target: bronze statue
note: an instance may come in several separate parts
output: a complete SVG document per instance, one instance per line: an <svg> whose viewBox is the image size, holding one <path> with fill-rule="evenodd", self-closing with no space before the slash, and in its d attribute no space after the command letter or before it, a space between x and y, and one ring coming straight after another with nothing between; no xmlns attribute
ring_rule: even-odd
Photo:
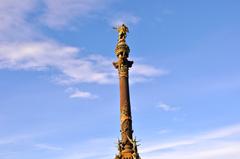
<svg viewBox="0 0 240 159"><path fill-rule="evenodd" d="M118 41L124 40L124 42L127 36L127 33L129 33L129 31L128 27L124 24L122 24L122 25L117 27L117 28L114 27L115 30L116 28L119 34L118 35Z"/></svg>

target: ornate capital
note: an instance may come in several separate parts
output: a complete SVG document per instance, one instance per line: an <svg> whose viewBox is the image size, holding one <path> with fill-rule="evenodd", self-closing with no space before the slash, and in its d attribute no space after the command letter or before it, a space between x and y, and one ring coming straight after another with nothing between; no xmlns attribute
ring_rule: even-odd
<svg viewBox="0 0 240 159"><path fill-rule="evenodd" d="M113 62L114 67L117 69L118 69L119 75L121 77L128 77L128 71L130 67L131 69L133 62L134 61L128 61L128 59L120 58L119 58L117 62Z"/></svg>

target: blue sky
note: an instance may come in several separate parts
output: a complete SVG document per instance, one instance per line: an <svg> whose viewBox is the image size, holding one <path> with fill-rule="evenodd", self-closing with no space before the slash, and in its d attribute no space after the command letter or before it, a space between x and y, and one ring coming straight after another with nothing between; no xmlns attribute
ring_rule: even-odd
<svg viewBox="0 0 240 159"><path fill-rule="evenodd" d="M0 159L100 159L113 158L117 152L116 143L119 133L119 90L117 74L111 63L116 59L114 51L117 40L117 33L111 28L124 22L129 26L130 32L127 41L131 49L130 58L135 62L130 72L130 81L131 101L133 112L133 126L137 137L141 142L140 151L142 158L149 159L240 159L240 153L240 102L239 98L240 90L240 66L239 62L240 42L239 0L203 0L199 1L185 0L131 1L121 0L21 0L0 0L0 89Z"/></svg>

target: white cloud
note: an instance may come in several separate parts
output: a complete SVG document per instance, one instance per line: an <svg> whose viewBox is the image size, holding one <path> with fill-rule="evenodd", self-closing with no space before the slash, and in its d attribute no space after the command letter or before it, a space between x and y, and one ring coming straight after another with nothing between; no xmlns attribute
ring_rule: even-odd
<svg viewBox="0 0 240 159"><path fill-rule="evenodd" d="M178 109L180 108L176 107L163 103L159 103L161 104L157 105L157 108L159 108L164 111L168 112L180 110Z"/></svg>
<svg viewBox="0 0 240 159"><path fill-rule="evenodd" d="M141 156L147 159L171 159L175 158L182 159L193 159L191 158L198 159L239 159L240 155L239 151L240 147L240 142L217 142L213 143L206 143L202 145L193 145L189 147L187 146L182 146L173 150L165 152L152 154L144 155Z"/></svg>
<svg viewBox="0 0 240 159"><path fill-rule="evenodd" d="M138 62L135 62L132 67L131 69L130 67L130 83L132 84L136 83L143 82L147 81L152 80L153 77L163 76L168 74L169 72L166 70L154 67L154 66L143 64L138 64Z"/></svg>
<svg viewBox="0 0 240 159"><path fill-rule="evenodd" d="M0 42L3 41L13 41L26 39L33 38L35 37L37 33L33 30L33 25L29 23L26 19L28 19L28 15L33 12L36 5L35 1L29 0L20 0L22 1L14 0L1 0L0 5L0 19L1 23L0 28L0 34L1 34L0 38Z"/></svg>
<svg viewBox="0 0 240 159"><path fill-rule="evenodd" d="M104 83L108 83L111 77L111 71L109 74L109 70L104 69L104 67L100 67L103 65L99 59L90 59L78 58L77 54L80 50L79 48L66 46L50 41L45 41L43 42L14 43L6 43L0 45L0 68L16 69L18 70L25 69L40 70L50 68L56 69L60 72L62 76L58 78L58 82L89 82ZM111 63L109 63L109 68L112 68Z"/></svg>
<svg viewBox="0 0 240 159"><path fill-rule="evenodd" d="M112 83L117 83L117 74L112 65L113 60L99 55L82 56L80 48L67 46L46 38L34 25L35 23L29 22L29 15L39 8L39 3L31 0L25 0L21 1L13 0L3 0L0 4L0 17L1 21L0 32L1 35L0 40L0 69L29 70L44 70L52 68L58 71L58 76L54 79L59 83L63 84L82 83L82 82L89 83L97 83L101 84ZM76 18L80 16L84 16L102 7L110 1L108 0L62 0L57 1L51 0L44 0L42 3L43 7L45 5L47 9L42 11L38 16L42 17L49 26L60 26L70 24L73 18ZM145 65L136 65L132 74L132 80L137 82L142 81L154 76L161 75L161 71L151 66ZM38 17L34 17L36 21ZM134 19L133 17L129 19Z"/></svg>
<svg viewBox="0 0 240 159"><path fill-rule="evenodd" d="M139 148L141 157L147 159L174 159L172 158L185 159L239 159L240 155L239 151L240 147L240 125L238 124L210 131L199 133L198 135L194 134L184 134L188 136L180 137L176 137L176 134L174 137L156 138L152 141L142 141ZM32 144L33 137L42 137L42 135L21 135L19 136L11 137L7 139L0 139L0 145L2 144L4 146L7 144L18 143L22 143L22 141L30 141L26 143L40 150L54 151L58 151L58 155L53 158L60 159L85 159L96 158L101 159L113 157L116 152L117 154L117 147L114 147L113 141L116 139L112 137L102 138L95 138L84 141L80 143L73 143L64 149L64 152L62 147L45 144ZM19 156L20 152L16 152L15 156Z"/></svg>
<svg viewBox="0 0 240 159"><path fill-rule="evenodd" d="M70 97L71 98L82 98L93 99L97 98L97 96L92 94L92 93L84 91L77 90L71 94Z"/></svg>
<svg viewBox="0 0 240 159"><path fill-rule="evenodd" d="M102 8L112 0L61 0L57 1L53 0L45 0L41 2L41 8L40 6L40 2L29 0L24 0L20 1L16 0L2 0L0 4L0 18L1 22L0 29L0 69L21 70L42 70L46 71L50 69L54 69L54 81L60 84L69 85L79 83L89 83L108 84L117 83L117 72L112 65L112 59L98 55L83 55L80 48L75 47L62 44L48 38L45 34L41 32L40 24L41 22L55 28L62 27L69 25L72 21L88 15ZM131 82L135 83L145 81L153 77L158 76L163 74L162 70L148 65L136 64L133 68L134 71L131 72ZM84 92L78 91L69 96L72 97L80 97L91 98L95 96L89 92ZM139 19L137 17L130 15L123 15L123 18L132 23L137 23ZM42 12L38 12L40 8ZM40 18L40 22L36 20Z"/></svg>
<svg viewBox="0 0 240 159"><path fill-rule="evenodd" d="M69 25L71 22L76 21L77 18L80 17L86 16L93 12L98 10L104 8L104 7L108 1L106 0L56 0L58 1L52 0L44 0L46 7L45 11L41 18L41 21L46 24L50 27L57 28Z"/></svg>
<svg viewBox="0 0 240 159"><path fill-rule="evenodd" d="M134 64L132 70L132 74L135 75L133 74L138 75L144 75L146 77L159 76L168 74L168 71L161 69L161 70L156 68L149 65L141 64Z"/></svg>
<svg viewBox="0 0 240 159"><path fill-rule="evenodd" d="M240 139L239 141L240 133L240 125L235 125L223 128L212 131L201 133L198 135L189 134L183 138L181 137L175 137L175 139L165 138L164 140L161 138L157 138L152 142L146 141L142 142L142 146L139 147L141 157L147 159L174 159L172 158L184 159L239 159L240 155L239 151L240 145ZM114 138L94 138L96 139L91 139L86 142L82 143L77 146L68 148L64 151L68 152L61 156L60 159L83 159L98 158L100 159L105 158L114 157L114 153L117 153L117 148L110 144L114 141ZM216 134L213 137L212 134Z"/></svg>
<svg viewBox="0 0 240 159"><path fill-rule="evenodd" d="M45 39L49 37L41 32L41 24L48 25L49 27L58 28L69 26L72 22L76 22L83 18L88 16L96 11L103 9L111 0L57 0L59 1L51 0L44 0L40 2L31 0L1 0L0 5L0 19L1 23L0 28L0 41L23 41L37 39Z"/></svg>
<svg viewBox="0 0 240 159"><path fill-rule="evenodd" d="M185 159L189 159L193 158L198 159L238 159L240 156L239 150L240 146L239 136L240 138L240 125L235 125L223 128L197 135L190 135L181 140L182 139L178 139L169 142L155 141L151 143L146 143L142 149L141 153L143 158L150 159L170 159L174 158ZM160 144L157 142L163 142Z"/></svg>
<svg viewBox="0 0 240 159"><path fill-rule="evenodd" d="M201 138L204 139L213 139L222 138L234 135L240 134L240 125L234 125L232 126L231 126L224 128L208 132L208 133L203 134Z"/></svg>
<svg viewBox="0 0 240 159"><path fill-rule="evenodd" d="M24 37L24 33L28 33L36 31L36 28L32 28L36 23L40 23L45 24L53 28L58 28L68 26L74 22L79 21L80 19L88 16L96 11L103 9L113 0L57 0L59 1L51 0L44 0L40 2L31 0L20 0L22 1L14 0L1 0L0 7L0 18L1 22L0 31L1 32L9 35L5 37L11 36L14 38L19 37L20 34L23 39ZM34 22L29 22L30 19L29 16L32 13L37 13L34 18ZM38 12L40 8L42 12Z"/></svg>
<svg viewBox="0 0 240 159"><path fill-rule="evenodd" d="M59 72L59 76L56 79L56 81L63 84L82 83L93 83L104 84L115 83L117 79L117 73L114 69L112 65L112 60L102 56L98 55L92 55L85 57L82 54L82 57L76 56L80 53L81 56L81 49L74 47L62 45L52 41L43 41L39 42L34 42L12 43L4 43L0 44L0 68L3 69L28 70L45 70L51 68L55 69ZM138 65L141 67L136 67L136 72L133 71L133 81L135 77L145 79L156 76L160 75L159 70L151 66L145 65Z"/></svg>

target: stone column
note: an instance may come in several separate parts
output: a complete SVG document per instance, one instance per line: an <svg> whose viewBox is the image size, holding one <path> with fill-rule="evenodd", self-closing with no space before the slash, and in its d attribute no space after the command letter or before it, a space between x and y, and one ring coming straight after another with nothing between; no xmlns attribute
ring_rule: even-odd
<svg viewBox="0 0 240 159"><path fill-rule="evenodd" d="M130 100L129 85L129 68L131 68L133 63L133 61L129 61L128 58L130 50L127 44L126 43L126 38L128 30L128 29L124 24L118 28L119 36L117 45L115 51L115 53L118 59L118 61L113 63L113 64L118 71L119 76L120 94L120 114L121 140L118 141L118 144L119 154L114 158L119 159L140 159L140 158L137 151L136 139L133 139L132 121L131 110Z"/></svg>

